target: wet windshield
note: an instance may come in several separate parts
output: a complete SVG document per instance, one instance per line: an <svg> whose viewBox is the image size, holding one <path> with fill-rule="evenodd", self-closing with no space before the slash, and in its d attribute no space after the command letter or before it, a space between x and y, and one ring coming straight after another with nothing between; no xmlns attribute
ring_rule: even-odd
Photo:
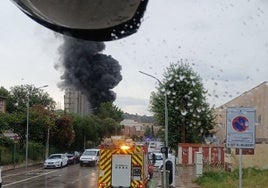
<svg viewBox="0 0 268 188"><path fill-rule="evenodd" d="M84 155L88 155L95 156L97 152L95 151L86 151L82 154Z"/></svg>
<svg viewBox="0 0 268 188"><path fill-rule="evenodd" d="M61 157L61 155L53 155L48 158L50 159L60 159Z"/></svg>
<svg viewBox="0 0 268 188"><path fill-rule="evenodd" d="M268 20L268 0L113 0L77 1L63 0L14 0L6 1L0 0L0 55L1 59L0 80L0 141L1 145L0 160L1 165L19 166L23 163L26 167L34 161L42 161L52 154L63 154L64 159L66 152L78 151L90 156L80 157L75 163L96 168L78 168L71 174L72 168L67 167L56 172L76 175L89 178L78 183L87 187L96 187L98 179L96 175L101 162L98 158L102 153L97 149L111 146L113 143L107 141L107 145L103 146L102 141L116 135L121 135L148 146L148 152L161 152L162 146L171 155L176 155L178 164L193 164L196 150L207 156L203 158L210 165L212 160L231 167L238 165L238 151L233 148L242 147L247 150L242 152L255 159L242 161L244 165L262 168L268 167L263 148L261 144L268 143ZM186 148L180 144L216 145L222 147L215 152L204 147ZM56 182L66 182L66 187L73 187L67 183L70 178L56 180ZM32 185L32 187L45 187L52 178L48 177L46 185ZM156 156L159 164L162 159L162 154ZM128 164L134 162L125 158L123 162ZM127 170L124 163L117 170L122 169ZM79 7L80 2L90 4ZM162 144L148 145L152 141ZM98 151L85 151L91 148ZM18 187L25 186L18 183ZM141 177L132 177L137 180Z"/></svg>

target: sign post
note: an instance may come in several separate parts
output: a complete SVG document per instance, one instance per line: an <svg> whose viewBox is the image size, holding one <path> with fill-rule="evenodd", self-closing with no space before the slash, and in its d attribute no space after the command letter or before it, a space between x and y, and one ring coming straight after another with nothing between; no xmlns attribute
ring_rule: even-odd
<svg viewBox="0 0 268 188"><path fill-rule="evenodd" d="M250 149L255 148L255 123L256 109L254 108L238 107L240 108L227 108L226 117L226 147L231 148L238 148L239 150L239 188L242 188L242 149L247 148L245 149Z"/></svg>

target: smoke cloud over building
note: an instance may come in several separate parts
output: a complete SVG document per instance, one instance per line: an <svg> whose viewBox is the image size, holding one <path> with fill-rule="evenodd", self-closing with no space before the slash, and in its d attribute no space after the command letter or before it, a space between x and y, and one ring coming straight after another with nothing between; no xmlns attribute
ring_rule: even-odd
<svg viewBox="0 0 268 188"><path fill-rule="evenodd" d="M85 95L86 95L90 103L92 109L95 109L99 107L100 103L105 102L113 102L116 98L116 94L111 90L122 80L121 71L121 67L118 61L113 58L109 55L106 55L101 53L105 48L105 44L101 42L86 41L74 38L64 37L64 43L60 46L59 51L61 59L60 60L60 66L63 67L64 72L62 76L61 75L62 82L59 84L61 88L74 88L80 91Z"/></svg>

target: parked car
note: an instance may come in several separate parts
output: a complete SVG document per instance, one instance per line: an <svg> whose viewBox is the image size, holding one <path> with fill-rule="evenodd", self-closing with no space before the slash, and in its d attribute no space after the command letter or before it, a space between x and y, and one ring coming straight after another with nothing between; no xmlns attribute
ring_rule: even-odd
<svg viewBox="0 0 268 188"><path fill-rule="evenodd" d="M152 161L152 158L153 154L155 155L155 160L153 166L154 164L154 167L160 168L163 164L163 154L162 153L152 153L149 155L149 160Z"/></svg>
<svg viewBox="0 0 268 188"><path fill-rule="evenodd" d="M151 153L150 152L149 158L151 165L152 163L154 167L158 169L162 170L163 166L163 154L158 152L155 153ZM168 158L171 158L172 154L170 152L168 155ZM154 154L154 156L155 160L153 160L153 154ZM152 162L155 161L154 163Z"/></svg>
<svg viewBox="0 0 268 188"><path fill-rule="evenodd" d="M44 168L61 168L68 165L68 158L66 154L59 153L57 154L52 154L45 160L44 164Z"/></svg>
<svg viewBox="0 0 268 188"><path fill-rule="evenodd" d="M86 149L83 153L80 158L80 166L86 165L91 166L96 166L99 162L99 149Z"/></svg>
<svg viewBox="0 0 268 188"><path fill-rule="evenodd" d="M67 153L68 160L68 164L74 164L79 163L80 159L79 160L80 156L80 153L76 152L72 153Z"/></svg>

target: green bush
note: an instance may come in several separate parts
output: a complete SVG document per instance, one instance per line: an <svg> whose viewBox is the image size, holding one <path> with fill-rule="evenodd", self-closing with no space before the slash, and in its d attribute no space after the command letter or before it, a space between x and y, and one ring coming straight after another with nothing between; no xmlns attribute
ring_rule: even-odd
<svg viewBox="0 0 268 188"><path fill-rule="evenodd" d="M234 188L238 187L239 173L239 169L237 169L232 172L218 171L212 171L204 172L202 176L199 177L194 181L203 188ZM246 188L259 187L261 188L268 187L268 183L267 179L268 175L268 170L262 170L254 168L246 168L242 170L242 175L243 187Z"/></svg>
<svg viewBox="0 0 268 188"><path fill-rule="evenodd" d="M202 176L196 179L195 182L200 185L207 184L208 182L212 182L211 183L215 181L219 183L220 185L220 183L225 181L228 175L227 172L221 171L216 172L212 171L207 171L209 172L204 172Z"/></svg>
<svg viewBox="0 0 268 188"><path fill-rule="evenodd" d="M10 147L8 148L12 147L12 149L14 144L13 140L10 139L5 137L0 137L0 146L5 147Z"/></svg>
<svg viewBox="0 0 268 188"><path fill-rule="evenodd" d="M12 153L9 149L2 146L0 146L0 157L1 155L0 159L0 163L1 165L8 164L12 163Z"/></svg>
<svg viewBox="0 0 268 188"><path fill-rule="evenodd" d="M11 146L9 143L4 141L5 144L0 146L0 163L1 165L14 164L14 161L17 165L19 163L23 163L24 160L25 162L25 155L26 149L25 147L20 149L18 146L18 143L14 149L14 141ZM43 160L44 158L44 146L38 143L35 143L29 142L28 153L28 160L34 160L32 161Z"/></svg>
<svg viewBox="0 0 268 188"><path fill-rule="evenodd" d="M28 149L28 155L29 159L34 161L39 160L43 160L44 158L45 153L44 155L45 148L42 144L33 142L29 142Z"/></svg>
<svg viewBox="0 0 268 188"><path fill-rule="evenodd" d="M9 139L1 138L0 141L1 145L0 146L0 165L8 165L16 163L14 164L20 164L24 162L25 162L25 155L26 149L25 147L19 148L18 144L15 145L13 141ZM33 142L29 142L28 147L28 158L29 162L32 161L43 161L45 158L45 148L42 144ZM50 149L49 154L56 153L64 153L65 151L59 149L51 145L49 149ZM16 146L15 148L13 147Z"/></svg>

